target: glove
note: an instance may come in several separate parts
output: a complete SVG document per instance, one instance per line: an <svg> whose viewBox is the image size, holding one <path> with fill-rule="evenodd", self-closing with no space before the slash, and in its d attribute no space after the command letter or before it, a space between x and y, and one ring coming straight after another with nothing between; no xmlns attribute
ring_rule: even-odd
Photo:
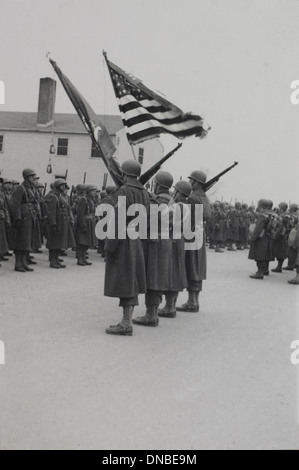
<svg viewBox="0 0 299 470"><path fill-rule="evenodd" d="M14 226L16 230L20 230L22 223L22 221L21 220L17 220L14 222Z"/></svg>
<svg viewBox="0 0 299 470"><path fill-rule="evenodd" d="M54 236L56 234L57 230L57 226L55 225L51 226L50 227L50 231Z"/></svg>

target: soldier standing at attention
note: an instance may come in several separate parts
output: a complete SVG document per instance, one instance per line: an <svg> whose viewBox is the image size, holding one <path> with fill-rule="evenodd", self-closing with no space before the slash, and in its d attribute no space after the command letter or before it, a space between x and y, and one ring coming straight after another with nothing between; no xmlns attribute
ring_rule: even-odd
<svg viewBox="0 0 299 470"><path fill-rule="evenodd" d="M186 270L188 282L188 291L189 297L187 303L177 308L178 311L189 312L199 312L199 296L203 286L203 282L207 277L207 255L205 230L203 236L203 243L201 248L196 250L186 250ZM187 202L191 207L191 230L195 231L195 226L196 222L195 217L195 208L198 204L203 206L203 220L204 224L207 223L211 216L211 210L209 201L203 189L203 184L206 183L207 178L205 173L201 171L194 171L189 178L193 190Z"/></svg>
<svg viewBox="0 0 299 470"><path fill-rule="evenodd" d="M218 253L224 253L221 249L222 244L224 240L224 228L225 222L223 213L221 210L220 201L216 201L214 204L214 210L211 217L212 224L211 222L213 233L213 238L215 246L215 252Z"/></svg>
<svg viewBox="0 0 299 470"><path fill-rule="evenodd" d="M2 185L2 192L1 190L3 200L5 216L5 221L6 237L8 245L9 246L10 246L11 236L11 225L12 227L11 221L12 217L11 210L12 185L12 181L4 179ZM5 261L9 260L4 256L7 255L11 256L11 254L7 250L1 257L0 261Z"/></svg>
<svg viewBox="0 0 299 470"><path fill-rule="evenodd" d="M5 254L8 250L8 246L6 233L5 220L6 215L5 212L5 207L3 198L1 194L0 192L0 256L2 260Z"/></svg>
<svg viewBox="0 0 299 470"><path fill-rule="evenodd" d="M48 230L47 247L49 251L50 268L56 269L65 268L59 259L59 254L61 250L66 250L75 246L75 242L71 228L70 209L65 193L66 187L66 181L63 179L57 179L54 184L54 189L47 203L47 216Z"/></svg>
<svg viewBox="0 0 299 470"><path fill-rule="evenodd" d="M299 225L297 221L297 231L294 245L294 249L297 250L297 255L296 259L294 263L296 267L296 277L288 282L290 284L295 285L299 285Z"/></svg>
<svg viewBox="0 0 299 470"><path fill-rule="evenodd" d="M192 191L192 187L190 183L185 181L179 181L174 187L175 191L173 197L174 203L179 205L182 210L181 213L182 216L180 221L181 225L181 239L176 239L172 235L172 255L170 289L165 293L166 301L166 305L163 309L159 311L159 317L168 318L175 318L177 313L176 305L179 293L188 287L187 275L186 274L185 251L185 241L183 235L183 220L187 212L183 212L187 203L187 200ZM187 216L190 216L189 211Z"/></svg>
<svg viewBox="0 0 299 470"><path fill-rule="evenodd" d="M34 236L34 229L37 222L35 190L35 171L30 169L25 169L23 172L24 181L21 185L17 186L12 196L11 205L13 225L11 247L14 251L15 255L15 271L23 273L34 270L28 267L27 260L32 249L32 244Z"/></svg>
<svg viewBox="0 0 299 470"><path fill-rule="evenodd" d="M288 239L290 231L291 218L287 211L288 211L288 205L283 202L279 206L278 218L274 230L274 235L273 248L274 256L277 260L278 264L276 268L271 271L277 273L283 273L282 268L284 261L287 257L288 251Z"/></svg>
<svg viewBox="0 0 299 470"><path fill-rule="evenodd" d="M128 226L136 217L127 216L125 230L124 239L118 238L118 230L116 230L116 240L108 238L105 245L106 261L105 284L104 296L120 298L120 305L123 309L123 316L122 320L118 325L107 328L106 333L112 335L132 336L133 332L133 327L132 320L134 308L138 303L138 294L145 294L147 290L146 279L146 270L143 243L139 237L135 239L128 232ZM144 206L146 212L149 211L150 203L149 195L138 179L141 173L141 165L134 160L129 160L124 162L121 168L124 176L124 185L120 188L118 196L126 199L120 200L115 211L115 223L117 228L118 211L125 210L127 215L127 209L134 204L139 204ZM130 226L129 231L137 232L134 227ZM147 225L147 213L144 215ZM123 203L125 207L121 206Z"/></svg>
<svg viewBox="0 0 299 470"><path fill-rule="evenodd" d="M86 188L86 196L83 196L79 199L76 211L77 215L77 223L76 227L75 236L77 248L77 252L78 260L77 265L82 266L89 266L93 263L88 262L86 257L88 249L94 247L97 243L95 232L96 221L95 216L95 205L94 201L96 196L97 186L87 185Z"/></svg>
<svg viewBox="0 0 299 470"><path fill-rule="evenodd" d="M264 276L268 271L268 267L269 263L272 259L272 251L271 228L271 216L269 213L269 201L263 199L258 202L258 216L255 228L253 233L251 237L251 244L249 254L249 259L256 261L257 267L258 269L256 274L250 276L250 278L255 279L262 280Z"/></svg>
<svg viewBox="0 0 299 470"><path fill-rule="evenodd" d="M151 199L151 205L156 204L158 206L164 204L164 209L161 214L161 219L157 224L157 239L153 239L149 238L144 244L145 250L145 258L147 274L147 292L145 297L146 309L146 315L133 320L133 324L145 326L154 327L159 326L158 308L162 300L163 291L170 291L172 282L172 241L170 237L170 232L167 239L162 239L163 221L164 217L169 219L169 215L168 207L171 197L169 190L172 186L173 182L173 178L171 174L167 172L162 171L156 175L155 182L155 189ZM169 222L166 227L169 229Z"/></svg>

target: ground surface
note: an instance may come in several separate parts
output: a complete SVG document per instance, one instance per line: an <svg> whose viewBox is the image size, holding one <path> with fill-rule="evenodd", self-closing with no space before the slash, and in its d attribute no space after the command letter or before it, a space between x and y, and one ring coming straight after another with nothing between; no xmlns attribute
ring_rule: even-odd
<svg viewBox="0 0 299 470"><path fill-rule="evenodd" d="M6 366L0 366L0 449L161 449L299 449L299 433L297 407L298 394L297 383L299 368L290 364L290 343L298 338L298 309L299 288L286 284L293 274L273 275L262 282L249 279L248 274L254 271L254 263L247 260L247 252L209 254L209 277L202 296L200 314L179 314L175 320L162 320L158 329L135 327L133 338L112 337L105 334L105 327L119 321L120 315L117 301L103 297L104 261L92 251L93 267L78 268L72 254L66 258L67 270L49 270L45 253L37 256L38 265L34 273L20 274L12 271L12 262L2 264L0 271L0 339L6 344ZM144 312L142 299L136 315ZM181 294L179 302L183 302L187 294Z"/></svg>

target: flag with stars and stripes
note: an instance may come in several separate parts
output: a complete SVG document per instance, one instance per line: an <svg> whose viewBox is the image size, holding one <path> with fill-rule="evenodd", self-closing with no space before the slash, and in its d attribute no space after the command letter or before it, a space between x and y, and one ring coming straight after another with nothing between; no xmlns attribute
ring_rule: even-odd
<svg viewBox="0 0 299 470"><path fill-rule="evenodd" d="M107 59L104 53L119 107L127 133L127 137L130 144L136 144L154 138L158 137L163 133L171 134L179 139L183 139L189 136L205 137L210 129L204 122L202 117L188 113L183 113L183 111L163 97L149 89L137 78L127 73Z"/></svg>
<svg viewBox="0 0 299 470"><path fill-rule="evenodd" d="M49 59L65 90L77 112L77 113L86 129L95 145L100 150L102 158L112 178L117 186L121 186L123 182L123 177L117 161L112 157L116 150L107 130L91 107L85 99L79 92L68 78L60 69L54 60Z"/></svg>

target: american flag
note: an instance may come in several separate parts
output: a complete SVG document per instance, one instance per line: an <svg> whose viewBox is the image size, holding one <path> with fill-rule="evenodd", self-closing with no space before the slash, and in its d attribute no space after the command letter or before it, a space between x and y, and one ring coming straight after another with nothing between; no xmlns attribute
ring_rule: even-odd
<svg viewBox="0 0 299 470"><path fill-rule="evenodd" d="M189 113L185 113L179 108L148 88L137 78L127 73L117 66L108 60L105 53L106 62L108 66L115 93L127 132L127 137L130 144L136 144L152 138L158 137L163 133L171 134L177 138L182 139L189 136L205 137L210 129L204 122L202 117Z"/></svg>

